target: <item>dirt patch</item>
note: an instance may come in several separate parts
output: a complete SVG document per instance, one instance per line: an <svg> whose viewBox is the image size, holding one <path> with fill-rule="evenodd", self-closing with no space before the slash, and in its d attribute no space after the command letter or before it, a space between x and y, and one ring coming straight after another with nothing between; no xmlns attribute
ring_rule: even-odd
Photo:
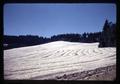
<svg viewBox="0 0 120 84"><path fill-rule="evenodd" d="M92 70L80 72L69 74L65 74L62 76L57 76L56 75L55 80L115 80L116 78L116 65L111 65L113 66L110 66L98 68L94 70Z"/></svg>

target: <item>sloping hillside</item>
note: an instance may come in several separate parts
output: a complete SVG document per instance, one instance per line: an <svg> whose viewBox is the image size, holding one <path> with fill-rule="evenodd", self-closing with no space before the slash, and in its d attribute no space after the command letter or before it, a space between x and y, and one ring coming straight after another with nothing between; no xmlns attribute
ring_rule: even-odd
<svg viewBox="0 0 120 84"><path fill-rule="evenodd" d="M55 41L57 42L53 42L45 44L33 46L29 47L17 48L6 50L4 50L4 78L7 79L28 79L39 80L53 78L57 76L61 76L65 74L69 74L77 72L81 72L91 70L98 68L103 67L114 65L116 64L116 48L112 47L102 48L98 48L98 43L77 43L61 41Z"/></svg>

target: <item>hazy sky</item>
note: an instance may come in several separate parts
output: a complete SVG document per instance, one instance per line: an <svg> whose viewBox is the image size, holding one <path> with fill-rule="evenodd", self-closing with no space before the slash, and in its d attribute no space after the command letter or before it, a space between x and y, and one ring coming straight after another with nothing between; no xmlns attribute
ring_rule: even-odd
<svg viewBox="0 0 120 84"><path fill-rule="evenodd" d="M49 37L53 35L67 33L80 33L80 34L84 32L94 32L101 31L103 27L104 23L106 19L115 23L116 21L116 5L114 4L100 4L94 3L96 4L89 3L87 4L5 4L4 7L4 35L28 35L26 34L37 35L47 37Z"/></svg>

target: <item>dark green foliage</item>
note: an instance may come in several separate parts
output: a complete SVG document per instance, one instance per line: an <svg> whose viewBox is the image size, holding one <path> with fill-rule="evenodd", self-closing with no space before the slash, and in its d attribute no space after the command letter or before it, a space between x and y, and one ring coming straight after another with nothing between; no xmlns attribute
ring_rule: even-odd
<svg viewBox="0 0 120 84"><path fill-rule="evenodd" d="M87 33L85 32L82 34L68 33L70 34L62 34L51 36L50 38L42 37L42 36L40 37L36 35L37 36L33 35L28 35L12 36L4 35L4 39L3 42L4 44L8 44L8 46L5 46L4 49L7 49L19 47L29 46L41 44L50 42L55 41L64 41L75 42L79 42L90 43L97 42L101 43L99 45L99 47L109 47L116 46L116 40L115 36L116 30L116 25L114 24L111 23L113 22L108 22L108 20L106 20L103 28L102 32Z"/></svg>
<svg viewBox="0 0 120 84"><path fill-rule="evenodd" d="M19 47L29 46L41 44L54 41L62 41L77 42L84 42L88 43L97 42L99 41L99 37L101 33L102 32L97 32L95 33L90 33L76 34L72 33L68 34L63 34L55 35L50 38L38 37L40 36L27 35L13 36L9 36L5 35L4 38L4 44L8 44L8 46L3 48L6 49L7 49Z"/></svg>
<svg viewBox="0 0 120 84"><path fill-rule="evenodd" d="M100 37L100 42L99 47L115 47L116 45L116 35L115 37L116 29L116 25L111 22L108 22L108 20L106 20L104 25L102 33Z"/></svg>
<svg viewBox="0 0 120 84"><path fill-rule="evenodd" d="M8 44L9 45L3 48L6 49L21 47L28 46L29 46L41 44L46 43L49 41L49 38L45 38L37 36L29 35L25 35L15 36L11 36L5 35L4 38L3 42L4 44Z"/></svg>

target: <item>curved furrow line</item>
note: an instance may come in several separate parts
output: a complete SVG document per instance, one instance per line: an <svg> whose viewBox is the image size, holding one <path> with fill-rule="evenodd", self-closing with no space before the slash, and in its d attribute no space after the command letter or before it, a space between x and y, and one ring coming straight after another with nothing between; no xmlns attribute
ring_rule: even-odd
<svg viewBox="0 0 120 84"><path fill-rule="evenodd" d="M67 66L67 68L75 66L80 66L82 62L83 63L94 62L94 61L103 60L101 59L96 59L94 60L85 61L81 62L83 61L74 63L71 64L69 63L60 64L59 66L50 66L45 69L46 68L43 69L39 69L37 67L35 72L47 71L52 70L66 68ZM26 68L27 71L30 70L31 72L20 72L19 75L21 74L25 74L32 73L34 71L30 69L27 70ZM35 70L35 69L34 68L34 70Z"/></svg>
<svg viewBox="0 0 120 84"><path fill-rule="evenodd" d="M115 59L115 54L110 56L108 55L107 57L103 57L99 59L97 58L89 61L79 62L80 63L90 62L94 61L92 62L100 60L107 58L109 59L110 57L114 57Z"/></svg>
<svg viewBox="0 0 120 84"><path fill-rule="evenodd" d="M12 59L11 62L13 61L16 62L20 60L22 60L18 63L21 64L25 64L26 62L29 63L32 61L43 60L41 59L45 60L44 59L46 60L47 55L48 57L52 55L51 51L50 51L46 53L44 51L45 54L38 53L34 55L28 56L30 57L25 57L24 59L22 58Z"/></svg>
<svg viewBox="0 0 120 84"><path fill-rule="evenodd" d="M29 59L38 57L41 58L45 56L43 55L50 54L49 52L44 54L40 53L37 52L37 53L27 55L23 57L16 58L16 60L23 60L21 59L25 60L23 59ZM14 58L14 60L15 60L15 59Z"/></svg>
<svg viewBox="0 0 120 84"><path fill-rule="evenodd" d="M77 57L80 56L81 52L82 49L78 49L80 50L76 50L73 52L73 56Z"/></svg>
<svg viewBox="0 0 120 84"><path fill-rule="evenodd" d="M98 53L97 50L98 49L92 49L94 50L91 50L92 55L94 56L98 55L103 56L107 54L108 53L105 49L104 51L102 50L101 49Z"/></svg>
<svg viewBox="0 0 120 84"><path fill-rule="evenodd" d="M66 72L70 70L79 70L79 71L91 69L103 66L107 65L106 66L114 63L115 64L116 59L115 48L99 48L95 47L98 45L94 44L80 44L80 46L78 45L68 45L64 47L63 46L58 48L58 47L53 48L49 48L49 47L44 50L43 51L41 47L40 50L38 46L38 49L33 48L32 50L27 50L27 53L26 53L21 56L18 54L22 52L15 53L15 50L14 53L9 52L6 53L5 56L10 53L10 55L18 55L18 57L14 56L9 56L12 57L17 57L13 59L13 58L8 59L8 57L6 57L4 61L5 65L4 70L5 71L4 75L6 79L28 79L36 77L44 76L45 75L59 73L65 71L63 72L67 71ZM29 52L32 51L33 49L33 52ZM22 57L23 56L25 57Z"/></svg>
<svg viewBox="0 0 120 84"><path fill-rule="evenodd" d="M114 55L111 55L103 58L109 58L107 59L112 58L116 58L116 54L112 54Z"/></svg>
<svg viewBox="0 0 120 84"><path fill-rule="evenodd" d="M78 66L76 65L80 66L81 63L94 62L94 61L103 60L101 59L95 59L97 60L92 60L80 62L78 63L79 62L75 63L71 64L73 65L69 64L66 64L66 63L56 67L57 66L51 66L47 68L42 70L42 69L39 70L38 68L36 72L46 71L58 69L67 68L65 67L69 68L68 67ZM33 73L31 72L27 72L25 73L24 71L23 73L19 73L20 76L20 74L24 74Z"/></svg>
<svg viewBox="0 0 120 84"><path fill-rule="evenodd" d="M85 51L87 50L83 49L81 52L82 56L85 56L86 55Z"/></svg>
<svg viewBox="0 0 120 84"><path fill-rule="evenodd" d="M117 59L115 58L117 57L111 57L110 60L112 60L112 61Z"/></svg>
<svg viewBox="0 0 120 84"><path fill-rule="evenodd" d="M103 53L98 53L94 50L96 49L89 49L88 54L88 56L92 56L101 55Z"/></svg>
<svg viewBox="0 0 120 84"><path fill-rule="evenodd" d="M37 55L34 56L37 57L38 57L42 59L45 59L51 56L53 56L51 55L57 52L53 50L48 50L50 51L45 51L40 53L39 51Z"/></svg>
<svg viewBox="0 0 120 84"><path fill-rule="evenodd" d="M60 57L61 57L67 52L64 50L60 50L58 54L57 52L58 55L56 57L56 53L54 56L55 58ZM52 57L53 59L53 56Z"/></svg>
<svg viewBox="0 0 120 84"><path fill-rule="evenodd" d="M62 52L59 56L62 56L63 57L66 53L68 51L66 51Z"/></svg>
<svg viewBox="0 0 120 84"><path fill-rule="evenodd" d="M51 55L49 55L48 59L53 59L53 58L55 59L55 58L61 57L61 55L65 54L65 50L58 50L55 52L53 51L53 52L51 52ZM54 53L53 53L54 52Z"/></svg>
<svg viewBox="0 0 120 84"><path fill-rule="evenodd" d="M65 52L61 54L61 52L59 56L58 54L59 58L61 56L65 56L65 55L67 51L65 51ZM69 53L72 55L75 54L73 53L77 51L73 51ZM48 54L51 55L52 57L52 54ZM75 56L74 57L75 59ZM33 61L34 61L34 60L33 59Z"/></svg>
<svg viewBox="0 0 120 84"><path fill-rule="evenodd" d="M24 54L20 56L19 54L19 57L14 57L10 59L12 59L17 60L15 59L20 60L24 59L29 58L27 59L33 58L37 56L39 56L42 57L43 56L50 53L50 51L47 51L46 54L44 50L43 52L34 51L34 52L26 54L27 55ZM41 53L43 55L41 56Z"/></svg>
<svg viewBox="0 0 120 84"><path fill-rule="evenodd" d="M115 54L111 51L104 50L102 53L104 53L100 55L105 56L106 56L106 57L110 55Z"/></svg>
<svg viewBox="0 0 120 84"><path fill-rule="evenodd" d="M92 55L91 51L94 49L84 49L86 50L82 53L85 53L86 56L88 56Z"/></svg>
<svg viewBox="0 0 120 84"><path fill-rule="evenodd" d="M59 70L59 72L56 73L60 73L60 72L63 72L66 73L66 70L68 72L68 70L72 70L71 67L74 67L70 65L69 65L69 68L68 65L65 67L63 65L59 67L47 68L47 69L44 69L42 70L42 69L39 69L34 71L34 70L28 71L27 72L20 72L19 73L17 72L17 73L8 74L6 75L6 79L8 77L8 78L11 78L13 76L17 74L18 76L15 77L20 77L21 76L20 80L22 78L22 79L30 79L32 77L33 78L33 77L37 77L37 76L44 76L44 75L47 75L50 74L50 72L53 72L53 73L51 73L51 74L55 74L56 72L53 72L53 71L56 71ZM45 72L48 72L48 73L45 73ZM34 73L36 73L35 75ZM41 73L43 74L41 75ZM61 69L63 69L61 70ZM65 69L67 69L65 70ZM30 76L28 77L28 76ZM79 66L79 65L78 66ZM19 79L19 78L18 78Z"/></svg>
<svg viewBox="0 0 120 84"><path fill-rule="evenodd" d="M89 56L94 53L89 52L89 50L89 49L84 49L84 51L82 52L85 56ZM90 51L92 51L92 49L90 49Z"/></svg>
<svg viewBox="0 0 120 84"><path fill-rule="evenodd" d="M99 48L95 48L94 47L93 52L99 54L103 54L100 52L102 52Z"/></svg>
<svg viewBox="0 0 120 84"><path fill-rule="evenodd" d="M76 50L72 50L69 54L69 56L73 56L73 55L75 51Z"/></svg>
<svg viewBox="0 0 120 84"><path fill-rule="evenodd" d="M69 60L68 59L72 57L71 54L73 51L74 50L69 49L71 50L66 50L66 53L63 54L61 59L65 60L63 59L65 59ZM57 57L56 59L58 59Z"/></svg>
<svg viewBox="0 0 120 84"><path fill-rule="evenodd" d="M88 49L87 52L88 55L92 54L90 53L92 49Z"/></svg>
<svg viewBox="0 0 120 84"><path fill-rule="evenodd" d="M42 54L42 59L51 58L49 57L54 56L54 54L57 54L57 51L51 51L47 53L43 55Z"/></svg>
<svg viewBox="0 0 120 84"><path fill-rule="evenodd" d="M49 57L46 58L51 59L51 56L53 59L53 57L57 58L56 57L55 55L60 53L60 51L58 50L54 51L52 51L50 56L49 54Z"/></svg>
<svg viewBox="0 0 120 84"><path fill-rule="evenodd" d="M92 49L91 53L95 56L96 55L104 55L104 52L96 48Z"/></svg>
<svg viewBox="0 0 120 84"><path fill-rule="evenodd" d="M63 55L65 58L71 56L69 54L73 51L71 50L66 50L66 53Z"/></svg>
<svg viewBox="0 0 120 84"><path fill-rule="evenodd" d="M73 50L67 55L69 56L71 60L77 60L75 59L79 60L78 59L81 55L81 53L79 53L83 50L81 49L77 50Z"/></svg>
<svg viewBox="0 0 120 84"><path fill-rule="evenodd" d="M36 52L32 52L32 53L26 53L26 54L22 52L19 52L19 56L16 56L16 55L15 56L13 55L12 56L14 56L14 57L9 57L9 59L19 59L19 58L25 58L30 56L36 54ZM20 54L22 54L21 56ZM10 55L10 54L9 54ZM24 54L24 55L23 54Z"/></svg>
<svg viewBox="0 0 120 84"><path fill-rule="evenodd" d="M111 49L107 48L100 48L103 53L105 50L106 54L108 52L113 52Z"/></svg>
<svg viewBox="0 0 120 84"><path fill-rule="evenodd" d="M42 65L51 65L59 63L63 63L65 61L53 61L49 62L44 62L40 64Z"/></svg>
<svg viewBox="0 0 120 84"><path fill-rule="evenodd" d="M83 49L79 49L77 53L79 56L84 55L82 54L83 50Z"/></svg>

